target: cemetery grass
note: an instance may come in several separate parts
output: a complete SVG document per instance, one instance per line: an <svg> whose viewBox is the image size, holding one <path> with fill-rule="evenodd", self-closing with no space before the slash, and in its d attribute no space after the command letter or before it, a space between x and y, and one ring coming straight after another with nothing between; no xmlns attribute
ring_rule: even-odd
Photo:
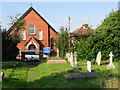
<svg viewBox="0 0 120 90"><path fill-rule="evenodd" d="M118 88L118 62L114 62L115 67L116 65L116 70L108 70L107 71L106 66L108 62L109 61L104 62L99 66L95 64L96 65L92 65L92 71L98 73L99 75L99 77L93 78L89 78L79 79L81 78L76 79L68 80L63 77L63 75L70 73L79 72L87 72L86 69L86 62L82 61L78 62L78 67L79 65L80 70L76 71L71 70L71 65L70 67L69 63L63 64L46 64L46 60L45 60L40 64L36 66L30 65L29 65L23 62L19 62L18 66L14 66L9 64L10 65L3 65L2 70L5 74L5 77L3 82L2 83L2 87L5 88Z"/></svg>

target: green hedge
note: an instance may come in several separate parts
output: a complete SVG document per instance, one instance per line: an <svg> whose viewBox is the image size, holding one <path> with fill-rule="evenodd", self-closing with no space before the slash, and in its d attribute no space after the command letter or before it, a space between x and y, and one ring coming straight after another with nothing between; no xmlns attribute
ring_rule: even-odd
<svg viewBox="0 0 120 90"><path fill-rule="evenodd" d="M120 60L120 17L119 19L120 15L120 10L115 12L114 11L108 15L109 16L105 19L104 20L102 24L96 29L96 34L90 36L86 41L82 41L82 40L78 42L77 41L76 47L78 56L78 60L89 60L96 59L97 54L100 50L102 55L102 60L106 60L109 59L109 54L112 50L114 57L114 59L119 60Z"/></svg>

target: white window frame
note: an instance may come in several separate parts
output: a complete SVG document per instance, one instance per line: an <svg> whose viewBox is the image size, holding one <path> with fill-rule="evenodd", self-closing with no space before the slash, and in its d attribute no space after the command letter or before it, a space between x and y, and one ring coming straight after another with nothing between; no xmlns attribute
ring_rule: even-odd
<svg viewBox="0 0 120 90"><path fill-rule="evenodd" d="M44 31L40 30L38 32L38 40L43 40L43 32ZM40 32L41 32L41 33L40 34Z"/></svg>
<svg viewBox="0 0 120 90"><path fill-rule="evenodd" d="M35 27L34 25L29 25L28 30L29 30L29 34L33 35L34 34L35 34ZM30 29L33 29L34 31L34 33L31 33L30 34ZM30 28L30 26L34 26L33 28Z"/></svg>
<svg viewBox="0 0 120 90"><path fill-rule="evenodd" d="M26 31L23 30L22 33L22 40L26 40Z"/></svg>

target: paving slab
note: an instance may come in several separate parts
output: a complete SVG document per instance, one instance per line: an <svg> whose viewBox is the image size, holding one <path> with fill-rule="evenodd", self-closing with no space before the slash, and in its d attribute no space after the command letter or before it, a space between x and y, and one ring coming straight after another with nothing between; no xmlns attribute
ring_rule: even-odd
<svg viewBox="0 0 120 90"><path fill-rule="evenodd" d="M66 74L65 73L64 78L68 79L81 78L91 78L99 76L97 73L93 72L84 72L82 73L74 73Z"/></svg>

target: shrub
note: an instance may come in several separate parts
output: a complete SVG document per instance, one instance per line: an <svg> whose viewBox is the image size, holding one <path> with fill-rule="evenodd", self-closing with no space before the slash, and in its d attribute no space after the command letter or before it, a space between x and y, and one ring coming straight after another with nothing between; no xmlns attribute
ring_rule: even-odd
<svg viewBox="0 0 120 90"><path fill-rule="evenodd" d="M118 18L120 15L120 9L119 11L113 12L109 14L109 15L103 22L96 30L97 31L96 34L90 36L86 41L82 41L82 40L76 44L76 47L78 56L78 60L84 59L89 60L95 59L98 52L101 51L102 55L102 59L107 60L109 57L109 53L112 51L114 55L114 58L118 60L120 59L120 18Z"/></svg>
<svg viewBox="0 0 120 90"><path fill-rule="evenodd" d="M15 60L18 53L19 53L19 49L17 48L17 44L20 42L19 37L14 37L13 39L12 35L8 35L7 32L8 31L3 31L2 34L2 60L13 60L11 59Z"/></svg>

